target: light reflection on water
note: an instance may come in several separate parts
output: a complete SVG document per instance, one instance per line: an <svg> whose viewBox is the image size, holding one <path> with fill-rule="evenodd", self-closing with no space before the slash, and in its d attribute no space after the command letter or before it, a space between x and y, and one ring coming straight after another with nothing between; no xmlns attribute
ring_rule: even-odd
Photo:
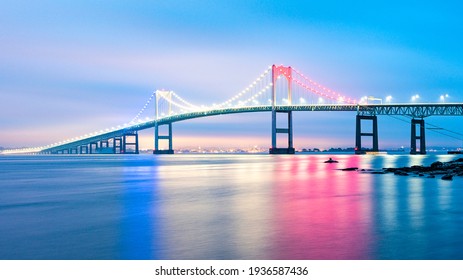
<svg viewBox="0 0 463 280"><path fill-rule="evenodd" d="M378 175L341 171L336 169L348 167L371 169L429 164L436 160L448 161L457 157L450 155L429 156L388 155L374 156L330 155L340 163L326 164L327 155L272 156L268 155L176 155L164 156L139 155L135 156L60 156L0 157L0 259L462 259L463 203L462 177L451 181L408 176Z"/></svg>

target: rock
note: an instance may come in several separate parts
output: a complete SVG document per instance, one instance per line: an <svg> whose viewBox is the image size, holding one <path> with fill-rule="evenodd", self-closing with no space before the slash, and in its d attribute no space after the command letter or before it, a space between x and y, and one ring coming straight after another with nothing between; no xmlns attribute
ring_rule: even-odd
<svg viewBox="0 0 463 280"><path fill-rule="evenodd" d="M414 165L410 167L391 168L391 167L386 168L382 168L382 170L366 169L359 169L355 167L341 169L339 170L346 171L357 171L363 173L379 174L392 173L398 176L409 176L411 175L417 177L435 178L436 176L443 175L441 178L443 180L453 180L453 176L463 176L463 158L460 158L453 161L443 163L439 161L433 162L430 166Z"/></svg>
<svg viewBox="0 0 463 280"><path fill-rule="evenodd" d="M339 170L346 171L356 171L359 169L356 167L348 167L350 168L345 168Z"/></svg>
<svg viewBox="0 0 463 280"><path fill-rule="evenodd" d="M421 165L414 165L410 167L410 169L415 170L422 170L425 168Z"/></svg>
<svg viewBox="0 0 463 280"><path fill-rule="evenodd" d="M392 173L396 171L398 169L396 168L383 168L384 171L388 173Z"/></svg>
<svg viewBox="0 0 463 280"><path fill-rule="evenodd" d="M398 170L397 169L394 173L394 175L404 176L408 176L409 174L405 172Z"/></svg>
<svg viewBox="0 0 463 280"><path fill-rule="evenodd" d="M438 169L443 167L443 163L439 161L437 161L433 163L429 166L433 169Z"/></svg>
<svg viewBox="0 0 463 280"><path fill-rule="evenodd" d="M442 176L442 178L440 179L445 180L453 180L453 175L449 174Z"/></svg>

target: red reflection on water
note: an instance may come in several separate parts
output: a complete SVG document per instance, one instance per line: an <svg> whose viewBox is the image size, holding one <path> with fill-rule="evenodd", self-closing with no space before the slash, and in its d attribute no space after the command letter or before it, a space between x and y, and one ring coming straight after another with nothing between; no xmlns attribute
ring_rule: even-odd
<svg viewBox="0 0 463 280"><path fill-rule="evenodd" d="M371 231L370 196L369 198L370 179L355 172L338 171L336 168L355 167L359 165L359 157L345 156L345 161L339 160L339 164L323 164L323 158L319 156L284 158L281 164L274 172L274 238L272 255L277 259L369 259L371 255L369 251Z"/></svg>

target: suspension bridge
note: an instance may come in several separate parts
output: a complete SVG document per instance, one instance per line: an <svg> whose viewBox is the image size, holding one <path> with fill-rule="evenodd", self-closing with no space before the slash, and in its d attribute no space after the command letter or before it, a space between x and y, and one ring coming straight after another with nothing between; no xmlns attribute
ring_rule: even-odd
<svg viewBox="0 0 463 280"><path fill-rule="evenodd" d="M270 154L294 154L293 135L293 111L335 111L356 112L355 153L360 154L368 152L362 145L365 138L369 138L372 148L367 150L375 152L379 151L378 140L378 116L382 115L397 116L406 116L410 118L411 134L410 140L411 154L426 154L425 118L432 116L463 116L463 103L382 104L368 104L363 100L357 100L346 96L321 85L290 66L278 66L272 65L243 90L222 103L205 106L201 106L191 103L172 91L158 90L153 93L139 112L129 123L45 146L31 148L4 150L2 154L17 153L63 154L92 154L96 153L139 154L139 146L138 131L154 128L154 154L174 154L172 125L177 122L217 115L233 114L255 112L271 112L271 143ZM155 108L155 115L143 119L142 117L147 108ZM284 134L284 146L277 146L277 138L278 134ZM366 133L363 128L365 122L371 122L372 129ZM279 127L277 121L280 117L284 119L285 127ZM160 141L168 142L165 149L160 148ZM161 130L167 131L162 135Z"/></svg>

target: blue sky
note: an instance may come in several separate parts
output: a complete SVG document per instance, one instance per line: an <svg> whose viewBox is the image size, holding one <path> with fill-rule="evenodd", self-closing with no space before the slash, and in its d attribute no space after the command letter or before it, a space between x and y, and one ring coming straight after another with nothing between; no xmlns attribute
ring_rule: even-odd
<svg viewBox="0 0 463 280"><path fill-rule="evenodd" d="M0 147L45 145L130 121L137 113L154 90L163 88L173 90L186 99L199 103L222 102L244 88L270 64L291 65L321 83L354 98L370 95L381 97L392 95L396 102L408 102L412 95L420 94L422 102L437 102L440 94L447 93L451 102L463 102L463 18L460 13L463 5L456 1L389 1L385 2L345 1L6 1L0 4L0 126L1 132ZM270 142L270 114L245 114L201 119L174 125L174 146L191 145L211 146L258 145L268 146ZM295 121L295 147L354 146L355 115L348 113L297 113ZM388 117L379 117L380 147L396 147L409 144L409 125ZM455 118L430 118L429 122L460 132L461 117ZM429 132L427 144L461 146L462 142ZM148 148L152 132L146 131L143 144Z"/></svg>

